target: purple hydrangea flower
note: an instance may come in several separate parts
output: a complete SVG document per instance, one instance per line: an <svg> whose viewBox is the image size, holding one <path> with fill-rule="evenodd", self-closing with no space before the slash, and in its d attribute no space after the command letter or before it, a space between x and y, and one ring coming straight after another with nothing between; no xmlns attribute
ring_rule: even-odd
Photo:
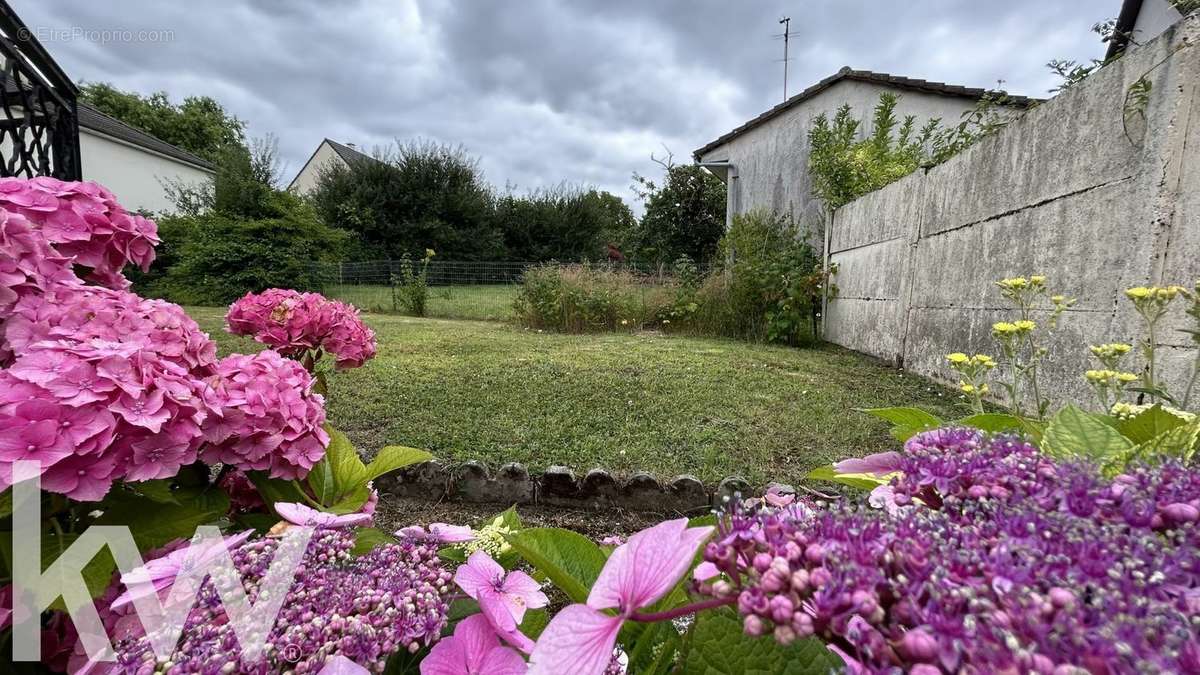
<svg viewBox="0 0 1200 675"><path fill-rule="evenodd" d="M319 672L337 655L375 672L381 672L389 656L400 651L415 651L436 641L447 623L448 596L452 591L452 575L442 567L435 545L409 540L378 547L361 557L353 557L354 533L344 529L317 529L269 636L263 658L254 663L244 662L232 625L226 620L213 580L206 580L187 619L178 646L171 658L173 674L237 672L255 675L288 671L297 675ZM280 539L264 538L245 542L231 552L249 601L254 603ZM149 641L140 630L128 636L115 635L117 660L112 673L154 673L155 659Z"/></svg>
<svg viewBox="0 0 1200 675"><path fill-rule="evenodd" d="M1063 672L1126 673L1159 672L1200 673L1200 625L1195 622L1200 599L1200 473L1176 463L1134 469L1111 480L1102 479L1091 465L1057 463L1017 436L985 437L971 430L944 430L917 435L906 446L899 477L891 485L896 501L915 505L890 513L844 502L831 506L795 504L785 509L748 510L737 502L721 517L718 539L705 548L705 562L730 581L697 581L701 594L734 598L749 635L771 634L781 644L816 635L844 655L850 665L863 673L1012 672L1049 674Z"/></svg>

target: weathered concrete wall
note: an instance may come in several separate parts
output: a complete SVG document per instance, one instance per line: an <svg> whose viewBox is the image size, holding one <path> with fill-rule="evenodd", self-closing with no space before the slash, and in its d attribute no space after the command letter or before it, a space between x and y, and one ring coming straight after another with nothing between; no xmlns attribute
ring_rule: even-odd
<svg viewBox="0 0 1200 675"><path fill-rule="evenodd" d="M1050 395L1083 401L1089 394L1081 375L1088 365L1087 343L1136 340L1141 326L1122 293L1125 288L1146 283L1192 285L1200 275L1200 16L1193 16L1151 41L946 163L914 175L838 209L831 220L830 259L839 265L839 297L829 303L825 331L829 341L894 361L919 373L954 382L943 355L955 351L995 353L989 327L1007 313L992 281L1008 276L1046 274L1053 288L1079 300L1063 319L1041 380ZM1160 335L1170 380L1183 378L1193 357L1177 321ZM1152 83L1150 99L1142 115L1125 113L1126 92L1144 74Z"/></svg>
<svg viewBox="0 0 1200 675"><path fill-rule="evenodd" d="M779 214L788 214L799 224L801 232L808 232L814 244L820 245L824 230L824 205L812 196L812 185L808 170L809 145L808 132L814 119L823 113L831 118L841 104L849 104L857 118L862 119L861 132L868 135L872 131L871 114L882 93L890 89L880 84L844 80L748 133L740 135L699 158L705 162L728 161L738 168L738 176L730 197L736 214L756 209L767 209ZM963 113L975 106L973 101L960 97L938 95L912 91L902 91L897 108L898 119L913 114L918 128L930 119L940 117L946 124L957 124Z"/></svg>

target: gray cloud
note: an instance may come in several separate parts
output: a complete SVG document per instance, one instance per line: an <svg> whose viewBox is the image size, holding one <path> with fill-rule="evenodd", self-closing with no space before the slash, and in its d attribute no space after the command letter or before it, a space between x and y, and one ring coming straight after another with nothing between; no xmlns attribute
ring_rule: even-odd
<svg viewBox="0 0 1200 675"><path fill-rule="evenodd" d="M967 85L992 86L1000 79L1015 93L1042 95L1055 82L1043 65L1052 57L1085 60L1102 55L1103 47L1089 30L1092 24L1118 12L1118 0L1013 0L1000 4L966 0L916 0L912 2L814 0L804 3L696 0L469 1L463 0L209 0L203 3L150 0L13 0L13 5L33 31L93 30L170 31L169 39L151 42L103 42L81 38L46 39L46 47L73 77L145 92L165 90L173 96L212 95L249 124L250 135L276 134L291 173L297 170L323 136L370 147L419 136L462 145L477 156L492 183L530 189L566 181L594 184L630 199L629 175L655 171L648 155L668 146L679 157L780 101L782 71L778 19L783 11L792 15L792 93L844 66Z"/></svg>

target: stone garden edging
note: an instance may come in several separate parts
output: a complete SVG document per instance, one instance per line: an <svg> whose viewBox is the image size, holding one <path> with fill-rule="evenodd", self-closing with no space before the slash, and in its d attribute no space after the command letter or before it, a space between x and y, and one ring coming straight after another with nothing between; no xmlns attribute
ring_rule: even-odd
<svg viewBox="0 0 1200 675"><path fill-rule="evenodd" d="M708 486L692 475L679 475L664 483L646 472L637 472L621 480L602 469L592 469L579 478L568 467L552 466L540 474L532 475L519 463L507 463L493 473L481 462L471 461L450 466L434 459L378 479L376 486L380 494L430 500L444 499L474 503L533 504L590 509L607 508L624 508L632 511L689 512L708 509L736 493L749 496L752 485L738 476L727 477L714 486ZM793 492L790 486L778 485L783 492Z"/></svg>

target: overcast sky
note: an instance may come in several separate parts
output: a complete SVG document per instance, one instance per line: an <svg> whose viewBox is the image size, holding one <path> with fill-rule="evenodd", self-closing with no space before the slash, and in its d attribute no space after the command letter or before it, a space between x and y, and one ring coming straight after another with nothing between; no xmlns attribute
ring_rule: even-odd
<svg viewBox="0 0 1200 675"><path fill-rule="evenodd" d="M368 148L418 136L461 145L478 157L489 181L498 186L513 184L521 191L566 181L600 186L632 201L630 173L655 171L648 155L666 146L685 162L693 150L781 100L782 42L772 38L782 14L792 17L790 88L793 93L844 66L986 88L1001 80L1015 94L1042 95L1056 82L1043 65L1052 58L1088 59L1101 56L1104 48L1089 27L1119 12L1119 0L906 0L769 0L510 0L11 0L12 5L61 65L75 80L104 81L135 92L167 91L176 101L187 95L210 95L247 123L250 136L277 135L289 181L324 136ZM104 41L96 31L130 31L134 41Z"/></svg>

